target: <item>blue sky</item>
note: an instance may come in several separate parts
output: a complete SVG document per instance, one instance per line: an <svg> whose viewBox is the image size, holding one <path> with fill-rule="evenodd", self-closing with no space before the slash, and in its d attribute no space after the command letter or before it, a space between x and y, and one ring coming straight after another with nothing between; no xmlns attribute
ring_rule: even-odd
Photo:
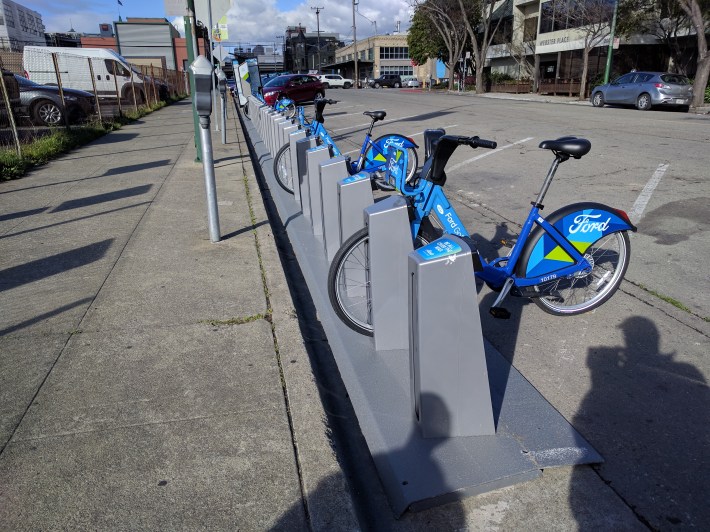
<svg viewBox="0 0 710 532"><path fill-rule="evenodd" d="M256 43L278 42L276 36L283 35L286 26L304 25L309 32L315 32L317 28L315 11L310 7L324 7L320 14L320 32L338 33L345 39L352 38L352 2L348 0L236 0L228 15L229 25L229 42ZM67 2L54 0L18 0L21 4L40 13L47 30L60 32L67 31L71 28L81 32L98 33L99 23L118 21L119 12L124 20L128 17L165 17L163 0L120 0L124 4L120 7L116 0L71 0L71 6L68 10ZM399 20L401 31L408 29L411 11L406 0L359 0L356 24L358 39L375 34L375 20L378 33L393 32Z"/></svg>

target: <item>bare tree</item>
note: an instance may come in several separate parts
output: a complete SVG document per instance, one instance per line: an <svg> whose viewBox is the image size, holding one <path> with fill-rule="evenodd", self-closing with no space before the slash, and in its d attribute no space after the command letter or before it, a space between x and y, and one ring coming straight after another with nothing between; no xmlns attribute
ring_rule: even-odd
<svg viewBox="0 0 710 532"><path fill-rule="evenodd" d="M692 24L689 16L680 6L677 0L622 0L618 6L617 26L616 32L627 37L638 33L652 35L667 46L669 54L669 63L667 67L669 71L685 75L688 75L688 67L692 59L684 55L680 40L690 35Z"/></svg>
<svg viewBox="0 0 710 532"><path fill-rule="evenodd" d="M687 13L691 20L696 33L698 52L697 67L693 89L693 106L698 107L703 105L705 91L710 73L710 52L705 32L710 24L710 10L707 9L707 0L702 7L701 0L677 0L681 8Z"/></svg>
<svg viewBox="0 0 710 532"><path fill-rule="evenodd" d="M455 0L413 0L411 5L417 11L424 14L429 19L444 42L447 49L448 60L447 63L452 74L454 66L461 55L466 44L467 38L466 28L459 11ZM449 79L449 90L453 90L454 76L450 74Z"/></svg>
<svg viewBox="0 0 710 532"><path fill-rule="evenodd" d="M553 0L550 6L553 10L553 21L558 29L568 29L577 33L582 44L582 52L583 64L582 68L579 100L585 99L589 58L589 54L592 49L602 44L604 40L608 38L610 33L611 20L613 15L613 5L607 0Z"/></svg>
<svg viewBox="0 0 710 532"><path fill-rule="evenodd" d="M512 0L503 0L499 3L494 0L458 0L461 15L465 22L469 38L472 42L474 60L476 67L476 93L485 93L483 77L483 71L488 50L503 19L501 16L493 24L493 15L496 4L501 4ZM480 24L475 23L480 19Z"/></svg>

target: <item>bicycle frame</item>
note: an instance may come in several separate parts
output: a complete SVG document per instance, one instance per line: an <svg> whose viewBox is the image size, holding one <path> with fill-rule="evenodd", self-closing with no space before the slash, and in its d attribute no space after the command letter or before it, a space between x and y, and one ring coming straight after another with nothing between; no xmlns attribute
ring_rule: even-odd
<svg viewBox="0 0 710 532"><path fill-rule="evenodd" d="M481 258L483 270L476 272L477 277L494 286L502 286L508 279L512 279L514 285L521 288L534 286L558 278L574 275L581 271L591 270L593 266L583 254L586 248L582 242L574 244L557 228L540 214L540 206L560 161L555 160L536 202L534 202L514 246L506 257L500 257L488 262ZM391 172L387 175L394 179L397 190L409 199L413 214L410 224L413 241L419 233L422 221L433 213L445 233L466 237L470 236L456 212L445 194L442 186L424 178L415 186L408 185L400 173ZM554 268L536 275L520 277L515 273L518 264L529 238L537 225L561 251L557 251L557 256L563 258L568 265L555 264ZM603 214L608 217L605 222L595 224L600 228L604 227L599 236L619 230L636 230L627 219L603 205L596 205L597 209L587 214L576 215L575 221L580 229L591 217L595 219ZM579 204L588 207L595 205Z"/></svg>
<svg viewBox="0 0 710 532"><path fill-rule="evenodd" d="M373 121L364 137L357 160L351 162L348 170L351 175L364 171L373 171L381 169L387 162L386 156L391 146L399 147L406 156L406 149L418 147L412 142L406 142L404 137L394 135L384 140L381 145L372 141L372 131L375 122ZM329 146L333 157L342 155L336 144L321 121L315 120L307 122L303 108L299 106L297 110L296 119L306 131L308 136L317 136L323 144ZM372 157L367 157L370 147L372 147Z"/></svg>

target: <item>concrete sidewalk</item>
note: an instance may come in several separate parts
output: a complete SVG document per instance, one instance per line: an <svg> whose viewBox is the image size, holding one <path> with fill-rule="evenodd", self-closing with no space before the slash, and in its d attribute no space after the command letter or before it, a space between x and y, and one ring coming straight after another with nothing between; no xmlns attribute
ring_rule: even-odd
<svg viewBox="0 0 710 532"><path fill-rule="evenodd" d="M221 144L219 132L213 132L222 242L209 242L202 166L194 162L193 126L190 101L184 101L154 113L36 170L21 180L0 183L0 495L0 528L5 530L98 529L219 529L223 530L306 529L349 529L357 527L346 484L332 448L327 422L248 153L231 108L226 145Z"/></svg>

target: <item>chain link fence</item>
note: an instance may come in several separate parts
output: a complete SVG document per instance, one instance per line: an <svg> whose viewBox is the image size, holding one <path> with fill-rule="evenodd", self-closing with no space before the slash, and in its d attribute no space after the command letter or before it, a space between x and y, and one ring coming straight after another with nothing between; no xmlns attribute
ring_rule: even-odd
<svg viewBox="0 0 710 532"><path fill-rule="evenodd" d="M0 147L14 145L19 153L21 143L55 127L73 128L96 122L109 122L118 116L138 112L140 107L188 94L189 85L186 73L152 66L125 63L111 50L78 48L70 53L43 46L25 46L24 53L0 50L0 66L2 70L0 85Z"/></svg>

